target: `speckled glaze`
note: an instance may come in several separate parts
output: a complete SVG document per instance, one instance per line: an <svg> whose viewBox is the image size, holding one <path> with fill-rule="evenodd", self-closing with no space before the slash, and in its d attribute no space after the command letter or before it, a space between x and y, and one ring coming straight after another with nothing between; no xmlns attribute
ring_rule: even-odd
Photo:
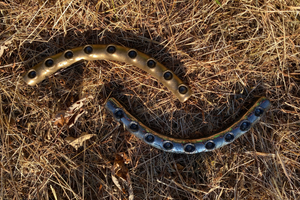
<svg viewBox="0 0 300 200"><path fill-rule="evenodd" d="M136 66L152 75L154 77L160 82L164 84L181 102L185 101L193 94L189 87L180 80L175 74L153 58L145 54L134 49L128 48L113 44L107 45L88 45L68 50L47 58L33 67L27 72L23 76L24 81L29 85L33 86L37 84L60 69L65 68L76 62L83 60L110 60L124 62Z"/></svg>
<svg viewBox="0 0 300 200"><path fill-rule="evenodd" d="M107 101L106 108L111 112L114 117L116 121L122 122L128 131L151 146L155 147L164 151L175 153L179 153L192 154L210 151L221 147L232 142L239 137L247 132L253 125L259 121L264 114L270 107L270 101L264 97L260 97L252 106L239 120L229 127L227 129L205 138L191 139L179 139L166 136L156 132L152 130L135 118L115 99L111 98Z"/></svg>

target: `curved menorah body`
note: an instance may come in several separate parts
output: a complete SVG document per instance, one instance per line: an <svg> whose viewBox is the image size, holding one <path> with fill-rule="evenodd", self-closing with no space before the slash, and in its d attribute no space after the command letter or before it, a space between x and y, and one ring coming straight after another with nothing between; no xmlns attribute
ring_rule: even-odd
<svg viewBox="0 0 300 200"><path fill-rule="evenodd" d="M131 133L148 144L159 149L169 152L176 153L181 153L192 154L204 152L213 150L221 147L232 142L239 137L248 131L263 115L270 107L270 101L264 97L260 97L253 105L241 118L232 125L226 129L222 131L210 136L205 138L191 139L181 139L169 137L156 132L152 130L145 125L130 114L116 99L112 98L109 99L106 105L106 107L113 115L116 120L123 123L126 129Z"/></svg>
<svg viewBox="0 0 300 200"><path fill-rule="evenodd" d="M23 78L26 83L32 86L37 84L60 69L65 68L76 62L83 60L111 60L123 62L136 66L151 74L168 88L181 102L185 102L192 94L190 88L179 79L175 74L153 58L137 50L112 44L107 45L88 45L68 50L47 58L36 65L23 75ZM116 120L123 123L127 130L145 142L157 148L168 152L192 154L208 151L218 148L230 143L248 131L262 116L270 108L270 101L264 97L260 97L242 118L226 129L209 137L196 139L181 139L169 137L153 131L135 118L114 98L110 98L105 106L113 115Z"/></svg>
<svg viewBox="0 0 300 200"><path fill-rule="evenodd" d="M42 62L41 62L36 65L23 75L23 78L26 83L32 86L40 82L60 69L65 68L78 61L83 60L110 60L123 62L134 65L147 72L157 79L158 81L162 83L182 102L186 101L192 94L192 92L189 87L180 80L172 71L168 69L162 64L157 61L153 58L145 54L134 49L128 48L113 44L107 45L88 45L72 49L66 51L47 58Z"/></svg>

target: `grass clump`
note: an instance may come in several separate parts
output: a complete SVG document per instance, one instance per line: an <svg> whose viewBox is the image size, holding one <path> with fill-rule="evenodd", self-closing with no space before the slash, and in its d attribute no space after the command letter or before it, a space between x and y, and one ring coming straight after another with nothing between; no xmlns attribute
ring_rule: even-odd
<svg viewBox="0 0 300 200"><path fill-rule="evenodd" d="M1 136L0 199L240 199L298 199L300 183L299 176L300 95L300 55L300 23L299 6L296 1L222 1L222 8L214 1L137 1L133 0L113 1L84 1L74 0L56 1L13 0L0 2L0 89L1 93L0 118ZM257 97L266 95L272 103L272 107L265 117L246 134L231 144L212 152L189 156L165 153L150 147L129 134L120 124L116 123L104 108L105 100L112 95L127 106L128 110L150 127L164 134L185 138L212 134L234 122L245 108ZM87 44L103 44L114 43L134 48L156 58L188 83L195 95L185 103L181 103L161 84L144 72L133 66L127 66L122 63L107 61L81 62L57 73L34 87L26 86L20 75L46 57L68 49ZM55 115L87 95L94 97L83 108L87 113L81 116L73 127L55 127L52 122ZM65 141L66 137L78 137L83 134L97 134L76 150Z"/></svg>

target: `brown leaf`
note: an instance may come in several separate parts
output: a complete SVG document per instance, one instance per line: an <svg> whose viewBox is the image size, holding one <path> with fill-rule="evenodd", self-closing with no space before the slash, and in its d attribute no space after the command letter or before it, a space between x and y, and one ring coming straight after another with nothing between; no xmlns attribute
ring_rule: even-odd
<svg viewBox="0 0 300 200"><path fill-rule="evenodd" d="M119 190L123 192L123 190L121 184L119 182L118 178L116 176L112 175L112 180L116 186L117 186Z"/></svg>
<svg viewBox="0 0 300 200"><path fill-rule="evenodd" d="M121 185L123 185L124 186L120 180L124 180L123 181L128 188L129 200L133 200L134 198L134 196L132 184L130 176L128 172L129 172L128 168L125 166L125 162L129 162L130 160L126 154L124 153L120 153L116 154L112 170L112 180L119 190L123 192L123 194L126 194L126 187L122 187ZM117 177L117 176L120 178L119 180Z"/></svg>
<svg viewBox="0 0 300 200"><path fill-rule="evenodd" d="M79 118L80 116L86 113L88 113L84 110L81 109L74 114L68 119L67 125L69 128L73 126Z"/></svg>
<svg viewBox="0 0 300 200"><path fill-rule="evenodd" d="M125 164L129 164L131 161L131 159L126 155L128 154L126 154L123 152L118 154L121 156L122 156Z"/></svg>
<svg viewBox="0 0 300 200"><path fill-rule="evenodd" d="M126 182L127 180L127 175L129 170L128 169L125 165L125 162L123 156L119 155L121 154L116 154L115 161L114 159L113 169L115 173L115 175L116 175L125 180Z"/></svg>
<svg viewBox="0 0 300 200"><path fill-rule="evenodd" d="M101 183L98 189L98 193L102 193L102 191L103 185Z"/></svg>
<svg viewBox="0 0 300 200"><path fill-rule="evenodd" d="M97 134L89 134L84 132L84 133L81 134L78 138L70 137L65 138L65 141L75 148L76 150L83 145L83 142L87 140L96 135Z"/></svg>
<svg viewBox="0 0 300 200"><path fill-rule="evenodd" d="M65 110L58 111L53 121L54 125L60 128L64 126L65 125L70 128L71 127L74 125L79 118L81 116L87 112L83 109L82 108L88 101L89 100L94 98L92 96L88 96L88 97L81 99L77 101L69 107L67 111Z"/></svg>
<svg viewBox="0 0 300 200"><path fill-rule="evenodd" d="M60 128L64 126L66 124L66 120L64 116L65 114L65 112L63 111L61 111L57 113L55 117L54 124L56 126Z"/></svg>
<svg viewBox="0 0 300 200"><path fill-rule="evenodd" d="M0 46L0 58L3 54L5 49L7 49L7 47L5 46Z"/></svg>
<svg viewBox="0 0 300 200"><path fill-rule="evenodd" d="M179 170L183 170L185 167L180 164L176 163L177 169Z"/></svg>

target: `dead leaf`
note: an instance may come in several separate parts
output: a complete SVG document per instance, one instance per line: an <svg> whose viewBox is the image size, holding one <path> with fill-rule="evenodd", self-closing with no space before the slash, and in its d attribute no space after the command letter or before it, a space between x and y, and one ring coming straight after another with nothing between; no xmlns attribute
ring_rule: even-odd
<svg viewBox="0 0 300 200"><path fill-rule="evenodd" d="M54 124L56 126L60 128L62 127L67 123L65 117L64 118L65 114L65 111L61 111L57 113L55 117Z"/></svg>
<svg viewBox="0 0 300 200"><path fill-rule="evenodd" d="M176 166L178 170L183 170L185 167L178 163L176 163Z"/></svg>
<svg viewBox="0 0 300 200"><path fill-rule="evenodd" d="M7 7L5 6L9 6L9 5L3 2L0 2L0 6Z"/></svg>
<svg viewBox="0 0 300 200"><path fill-rule="evenodd" d="M120 183L119 182L117 177L113 175L112 176L112 180L116 186L117 186L120 191L124 191L123 190Z"/></svg>
<svg viewBox="0 0 300 200"><path fill-rule="evenodd" d="M79 111L74 114L69 118L68 117L68 122L66 124L70 129L73 125L74 127L74 125L79 118L81 116L83 116L81 115L88 113L84 110L80 109Z"/></svg>
<svg viewBox="0 0 300 200"><path fill-rule="evenodd" d="M6 40L3 44L2 42L2 46L0 46L0 58L3 54L5 52L3 51L9 47L6 47L12 43L11 40L11 39L7 41Z"/></svg>
<svg viewBox="0 0 300 200"><path fill-rule="evenodd" d="M86 113L87 113L82 107L91 99L93 99L93 95L92 97L91 95L87 97L79 100L77 101L68 108L68 110L64 110L58 111L53 121L54 125L60 128L64 126L65 125L70 128L74 125L79 118L81 116Z"/></svg>
<svg viewBox="0 0 300 200"><path fill-rule="evenodd" d="M98 189L98 194L102 194L103 192L102 187L103 189L103 185L101 183Z"/></svg>
<svg viewBox="0 0 300 200"><path fill-rule="evenodd" d="M124 153L126 152L119 153L120 156L122 156L125 164L129 164L131 161L131 159L127 156L128 155Z"/></svg>
<svg viewBox="0 0 300 200"><path fill-rule="evenodd" d="M116 154L112 170L112 180L119 190L123 192L123 194L126 194L126 189L124 188L128 187L128 190L129 200L133 200L134 198L134 196L132 184L128 168L125 165L125 163L129 163L131 161L125 153L123 152L124 153L120 153ZM122 187L121 185L125 186L124 185L125 182L126 187ZM123 180L123 182L119 181L122 180ZM120 179L116 178L119 177Z"/></svg>
<svg viewBox="0 0 300 200"><path fill-rule="evenodd" d="M128 169L125 165L125 163L124 159L122 155L122 153L118 153L120 154L116 154L116 155L113 166L113 170L115 173L115 175L119 176L121 178L126 181L127 181L127 175L129 170Z"/></svg>
<svg viewBox="0 0 300 200"><path fill-rule="evenodd" d="M0 58L3 54L5 49L9 48L5 46L0 46Z"/></svg>
<svg viewBox="0 0 300 200"><path fill-rule="evenodd" d="M127 174L127 178L129 189L128 187L129 198L127 199L131 200L134 200L134 195L133 188L131 180L129 173Z"/></svg>
<svg viewBox="0 0 300 200"><path fill-rule="evenodd" d="M103 187L103 185L101 183L98 189L99 191L100 192Z"/></svg>
<svg viewBox="0 0 300 200"><path fill-rule="evenodd" d="M89 139L94 136L96 136L96 134L89 134L85 132L81 134L78 138L70 137L65 138L65 141L72 146L77 150L78 150L78 148L82 146L84 141L85 141Z"/></svg>

